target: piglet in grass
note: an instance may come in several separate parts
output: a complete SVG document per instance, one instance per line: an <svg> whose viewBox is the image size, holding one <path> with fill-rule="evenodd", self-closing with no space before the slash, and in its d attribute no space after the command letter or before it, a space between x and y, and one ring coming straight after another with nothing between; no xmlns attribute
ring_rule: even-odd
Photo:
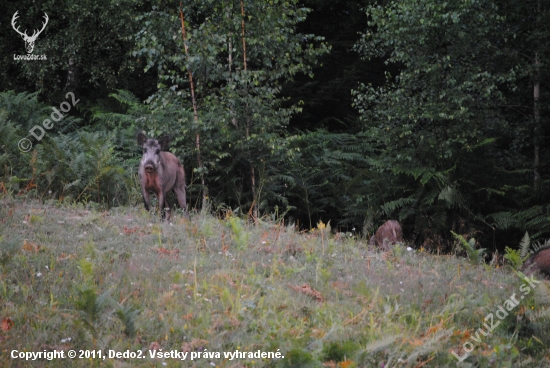
<svg viewBox="0 0 550 368"><path fill-rule="evenodd" d="M394 220L388 220L381 226L379 228L374 235L370 238L369 245L374 245L380 247L385 251L389 250L391 245L397 243L403 242L403 235L401 227L398 221Z"/></svg>

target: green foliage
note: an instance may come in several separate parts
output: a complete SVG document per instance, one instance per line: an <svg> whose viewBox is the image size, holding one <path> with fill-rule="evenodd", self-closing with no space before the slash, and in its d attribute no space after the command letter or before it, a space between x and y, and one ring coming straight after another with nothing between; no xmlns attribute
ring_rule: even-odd
<svg viewBox="0 0 550 368"><path fill-rule="evenodd" d="M36 186L38 196L45 197L52 195L57 198L68 196L77 201L87 201L91 198L99 203L118 204L126 202L126 193L131 184L127 172L118 162L118 158L113 144L116 131L109 134L97 132L89 133L83 130L77 133L63 133L71 130L78 119L69 116L64 118L62 123L54 130L46 132L43 138L38 143L32 138L33 150L29 152L21 152L18 147L18 140L29 136L29 131L34 125L41 126L52 110L37 100L37 94L2 92L0 96L0 134L0 143L7 148L0 158L0 163L3 168L3 182L10 183L9 188L15 192L24 188Z"/></svg>
<svg viewBox="0 0 550 368"><path fill-rule="evenodd" d="M526 259L529 255L529 248L531 244L530 238L528 232L526 232L520 243L520 254L521 258Z"/></svg>
<svg viewBox="0 0 550 368"><path fill-rule="evenodd" d="M280 362L276 367L287 368L318 368L322 367L321 363L315 360L310 353L302 349L294 349L285 354L285 359Z"/></svg>
<svg viewBox="0 0 550 368"><path fill-rule="evenodd" d="M341 133L332 133L322 130L314 132L308 132L288 138L288 159L278 169L278 179L284 183L284 188L283 196L293 203L295 208L294 215L298 217L306 217L309 221L309 228L314 227L314 218L343 218L341 225L354 225L361 222L365 215L365 208L372 198L368 196L369 181L367 168L373 150L361 134L356 135Z"/></svg>
<svg viewBox="0 0 550 368"><path fill-rule="evenodd" d="M550 219L549 215L550 207L547 205L542 205L535 203L525 208L517 211L511 212L510 211L493 213L488 216L492 221L495 227L500 230L517 229L524 230L531 233L534 240L550 232ZM528 202L536 202L536 198L534 198Z"/></svg>
<svg viewBox="0 0 550 368"><path fill-rule="evenodd" d="M60 7L53 0L36 4L26 0L6 5L0 21L7 25L18 6L26 9L18 21L26 28L47 13L51 18L34 51L49 56L46 64L11 59L23 51L23 43L8 26L1 31L6 69L0 79L7 90L0 92L0 158L2 194L32 196L117 205L139 198L135 173L140 155L135 143L135 133L143 128L150 137L170 132L175 138L171 149L185 164L190 205L196 209L203 192L214 208L239 208L255 217L280 207L310 229L320 219L346 228L363 228L365 234L375 231L375 224L392 217L401 221L408 239L428 249L449 250L453 241L448 231L474 235L483 242L492 236L497 246L528 231L534 241L550 235L548 156L548 127L544 120L550 110L545 88L549 80L550 34L544 26L550 22L550 10L544 2L528 0L440 2L435 0L370 2L320 1L246 1L241 15L241 0L210 0L183 4L187 40L183 41L178 3L95 0ZM44 122L68 91L75 91L82 102L26 154L17 149L18 140L29 136L29 129ZM289 131L290 120L313 101L319 108L314 132ZM353 92L354 106L361 119L327 113L324 99L342 95L340 102L349 100L348 86L357 86ZM348 68L349 48L359 23L363 27L354 48L364 60ZM324 69L316 68L331 48L317 32L331 37L336 51ZM539 151L540 184L532 186L533 154ZM311 79L314 69L336 83L321 85ZM197 115L195 120L189 77L192 74ZM540 99L533 106L533 86L540 86ZM364 6L364 14L348 12ZM313 15L308 5L322 11ZM348 105L334 110L348 111Z"/></svg>
<svg viewBox="0 0 550 368"><path fill-rule="evenodd" d="M116 314L124 325L124 334L128 337L134 337L136 333L135 320L136 316L140 313L140 310L132 308L129 304L125 306L121 307L116 310Z"/></svg>
<svg viewBox="0 0 550 368"><path fill-rule="evenodd" d="M322 360L325 361L341 362L347 359L351 359L359 348L357 342L353 341L345 341L341 342L332 342L328 344L323 346L322 354L323 354Z"/></svg>
<svg viewBox="0 0 550 368"><path fill-rule="evenodd" d="M20 153L14 145L14 142L18 142L18 135L16 127L12 122L7 120L5 110L0 110L0 146L4 148L0 157L0 167L2 170L2 182L9 180L10 176L16 176L22 172L19 162L24 163L20 158Z"/></svg>
<svg viewBox="0 0 550 368"><path fill-rule="evenodd" d="M158 91L147 99L153 113L172 115L172 122L168 124L157 121L150 128L169 131L179 138L175 144L193 163L190 179L193 184L198 176L204 178L207 188L199 188L214 194L211 198L215 203L244 208L265 205L264 198L277 200L280 195L271 189L279 187L269 179L276 171L276 164L284 159L285 142L282 136L291 116L299 110L298 106L282 105L285 100L280 94L282 83L293 78L297 73L310 74L317 57L328 50L321 38L296 32L297 25L305 19L309 9L298 6L298 1L276 2L253 1L245 3L242 17L239 1L210 1L191 6L185 5L182 10L185 21L187 40L184 46L178 8L166 6L159 7L137 18L144 27L134 35L136 46L133 55L147 62L146 70L155 68L159 75ZM193 83L191 87L188 73L192 73ZM194 118L193 104L198 110ZM244 42L241 35L244 21ZM243 43L246 44L246 61Z"/></svg>
<svg viewBox="0 0 550 368"><path fill-rule="evenodd" d="M111 291L110 289L99 295L95 286L87 285L88 286L77 287L74 302L74 306L80 315L78 320L75 321L77 326L81 326L95 338L101 335L101 330L104 325L107 309L113 302L113 300L110 295ZM125 325L127 329L129 327Z"/></svg>
<svg viewBox="0 0 550 368"><path fill-rule="evenodd" d="M70 197L76 201L87 201L91 198L97 202L109 205L125 203L126 199L126 194L131 185L127 171L119 164L113 143L114 134L98 133L88 133L83 131L75 135L61 135L45 138L44 142L37 147L36 173L39 178L38 189L42 197L50 193L56 197Z"/></svg>
<svg viewBox="0 0 550 368"><path fill-rule="evenodd" d="M85 285L92 286L94 285L94 279L93 281L94 273L93 268L93 263L89 261L86 259L80 259L79 262L79 268L82 274L83 280Z"/></svg>
<svg viewBox="0 0 550 368"><path fill-rule="evenodd" d="M97 319L100 312L101 308L97 301L97 294L95 288L91 287L85 287L78 290L78 297L76 298L74 303L77 310L81 311L83 320L86 322L87 326L92 326Z"/></svg>
<svg viewBox="0 0 550 368"><path fill-rule="evenodd" d="M391 71L386 73L386 83L380 86L364 85L354 91L354 105L360 113L368 141L376 150L371 165L377 182L385 184L384 191L378 194L371 188L372 205L389 217L399 218L412 231L415 241L424 244L449 244L448 229L468 233L478 228L489 229L492 212L498 226L525 230L530 227L541 235L547 232L546 206L525 208L521 214L514 205L530 195L525 177L520 174L526 171L529 163L517 148L526 145L527 136L522 132L520 144L517 132L528 124L516 127L514 114L503 107L514 94L522 77L522 68L507 37L511 37L518 24L508 22L504 9L489 1L444 2L424 0L419 3L415 1L393 1L367 6L366 11L370 19L368 28L354 47L367 61L382 57Z"/></svg>
<svg viewBox="0 0 550 368"><path fill-rule="evenodd" d="M35 125L41 126L44 119L50 115L51 111L46 105L38 101L38 93L34 93L22 92L17 94L13 91L4 91L0 93L0 109L3 109L8 114L4 117L15 124L20 132L27 132Z"/></svg>
<svg viewBox="0 0 550 368"><path fill-rule="evenodd" d="M110 99L96 106L92 110L92 119L94 123L92 130L102 130L106 128L112 133L115 151L117 155L122 161L126 169L132 169L137 170L140 158L140 150L137 149L136 136L137 132L146 129L149 136L158 137L165 132L152 129L161 125L170 126L170 122L173 120L172 115L159 113L154 114L148 107L133 94L126 90L117 90L117 92L109 94ZM182 152L174 150L173 153L180 155ZM173 110L168 112L172 114Z"/></svg>
<svg viewBox="0 0 550 368"><path fill-rule="evenodd" d="M0 238L0 266L5 266L10 260L19 250L19 246L22 242L22 239L20 237L16 236L5 237L3 234ZM0 214L5 216L4 210Z"/></svg>
<svg viewBox="0 0 550 368"><path fill-rule="evenodd" d="M550 327L550 288L547 282L538 280L531 279L529 286L525 282L524 275L516 273L523 284L525 299L522 295L522 299L527 305L520 318L512 322L519 335L528 338L519 345L527 351L534 354L538 352L544 351L545 347L550 341L546 333Z"/></svg>
<svg viewBox="0 0 550 368"><path fill-rule="evenodd" d="M503 257L510 262L512 268L516 270L520 268L524 261L524 260L521 256L519 250L515 250L509 247L505 247L505 254Z"/></svg>
<svg viewBox="0 0 550 368"><path fill-rule="evenodd" d="M16 193L25 186L32 177L32 153L22 152L17 145L22 138L29 137L29 130L35 125L41 125L48 113L46 107L38 101L36 93L16 93L12 91L0 92L0 146L2 149L0 156L0 182L12 192Z"/></svg>
<svg viewBox="0 0 550 368"><path fill-rule="evenodd" d="M237 249L241 249L240 250L248 248L248 237L244 229L242 222L242 220L237 217L232 217L230 218L229 219L229 224L233 233L235 236L237 245Z"/></svg>
<svg viewBox="0 0 550 368"><path fill-rule="evenodd" d="M535 204L525 209L518 211L514 216L517 222L516 225L520 229L528 231L532 234L531 238L535 239L550 233L550 205L545 205Z"/></svg>
<svg viewBox="0 0 550 368"><path fill-rule="evenodd" d="M388 360L390 361L395 360L395 354L392 350L388 359L385 358L381 352L392 347L393 344L402 336L398 335L390 335L369 343L366 345L365 349L361 351L358 355L358 363L363 364L368 366L372 366L379 365Z"/></svg>
<svg viewBox="0 0 550 368"><path fill-rule="evenodd" d="M98 290L99 286L96 277L97 269L96 265L101 262L103 258L92 242L88 242L84 248L85 251L89 257L79 259L78 265L81 275L81 281L73 287L75 292L73 304L75 308L79 313L79 317L75 322L75 326L79 329L79 333L87 332L92 336L94 341L103 334L104 329L113 309L117 304L111 296L112 288L108 289L100 294ZM127 306L118 305L115 312L123 324L125 336L135 336L135 318L139 311ZM89 260L91 257L95 262ZM86 334L82 335L86 338Z"/></svg>
<svg viewBox="0 0 550 368"><path fill-rule="evenodd" d="M137 207L119 207L97 214L77 206L6 197L0 201L0 232L3 236L0 250L10 246L10 255L1 265L0 296L10 307L4 325L9 327L8 317L14 322L9 339L2 342L8 350L22 345L35 352L42 346L71 337L71 343L105 351L147 350L152 341L162 342L163 350L178 350L185 344L195 350L206 346L209 351L249 351L280 352L285 358L272 360L241 359L238 364L271 367L298 367L332 365L364 367L405 365L414 366L427 361L433 366L452 366L457 360L449 351L457 349L483 326L483 318L514 293L519 300L517 276L503 268L488 268L483 274L484 283L479 282L479 267L470 267L466 259L458 257L440 257L419 252L396 252L389 255L366 249L363 239L335 237L320 222L316 231L307 233L264 219L255 226L242 226L242 232L248 239L247 248L239 249L233 241L229 221L197 212L176 226L149 226L150 217ZM537 284L536 288L491 334L479 335L483 340L471 353L468 363L487 367L495 356L513 364L530 359L538 366L548 354L543 318L542 309L547 303L537 289L543 284ZM30 213L44 218L32 226L20 220ZM129 365L155 364L153 359L125 359ZM31 315L32 333L15 333L22 328ZM74 362L77 367L90 365L89 359ZM496 347L495 351L483 349L484 344ZM330 250L323 253L323 240ZM92 365L102 361L92 359Z"/></svg>
<svg viewBox="0 0 550 368"><path fill-rule="evenodd" d="M520 266L534 253L543 248L550 246L550 239L543 242L532 242L528 232L526 232L519 244L519 250L512 252L517 255L521 260Z"/></svg>
<svg viewBox="0 0 550 368"><path fill-rule="evenodd" d="M47 62L13 61L13 54L24 55L24 45L22 41L8 25L4 39L9 51L1 55L3 64L9 66L10 72L3 79L3 84L9 88L22 88L27 90L38 91L53 102L70 90L80 95L79 90L87 94L82 103L91 104L91 99L97 98L96 92L104 93L120 86L136 85L143 88L142 83L133 80L139 78L141 73L132 73L133 68L141 71L140 63L130 62L126 57L132 46L126 39L138 29L138 23L133 19L146 3L142 1L116 0L96 0L92 1L59 3L52 0L44 1L38 4L28 0L23 0L16 3L8 4L3 8L5 16L2 20L2 24L9 25L11 16L19 9L18 24L22 25L22 29L29 28L28 32L40 25L45 12L49 17L48 24L35 45L34 54L47 56Z"/></svg>
<svg viewBox="0 0 550 368"><path fill-rule="evenodd" d="M475 247L476 242L475 238L471 238L468 242L462 235L451 232L453 235L460 243L465 249L467 253L471 263L475 265L481 263L483 260L483 253L485 252L485 248L481 248L476 250Z"/></svg>

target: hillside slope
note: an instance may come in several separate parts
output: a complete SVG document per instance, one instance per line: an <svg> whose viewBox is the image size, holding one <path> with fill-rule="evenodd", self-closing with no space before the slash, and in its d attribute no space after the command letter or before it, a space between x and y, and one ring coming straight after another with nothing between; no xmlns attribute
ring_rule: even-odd
<svg viewBox="0 0 550 368"><path fill-rule="evenodd" d="M176 211L172 225L161 224L157 216L138 208L116 208L103 212L76 206L6 199L0 200L0 346L2 367L34 366L192 367L429 367L456 366L459 358L466 358L460 366L548 366L548 335L542 322L534 323L534 314L544 308L545 283L522 280L509 269L470 264L467 259L409 251L401 245L385 253L367 247L365 240L331 232L324 223L308 233L297 233L293 226L267 221L252 226L229 213L224 219L193 213L188 220ZM43 357L33 361L24 361L25 352L43 352ZM46 353L57 350L65 355L48 361ZM82 359L66 357L70 349L82 355Z"/></svg>

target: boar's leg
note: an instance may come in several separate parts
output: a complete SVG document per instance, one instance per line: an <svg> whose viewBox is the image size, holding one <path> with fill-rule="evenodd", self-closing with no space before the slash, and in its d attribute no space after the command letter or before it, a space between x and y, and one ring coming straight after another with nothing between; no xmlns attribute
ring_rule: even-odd
<svg viewBox="0 0 550 368"><path fill-rule="evenodd" d="M169 221L171 215L170 210L170 206L168 202L167 197L164 193L160 192L158 195L159 209L161 212L161 218L164 220L167 216L166 220Z"/></svg>
<svg viewBox="0 0 550 368"><path fill-rule="evenodd" d="M167 202L169 201L165 201L164 204L164 211L162 215L163 220L164 218L164 214L166 214L166 221L170 221L170 217L172 216L172 206Z"/></svg>
<svg viewBox="0 0 550 368"><path fill-rule="evenodd" d="M185 183L183 183L178 180L174 188L174 192L177 198L178 203L179 207L183 210L186 215L187 213L186 200L186 196Z"/></svg>
<svg viewBox="0 0 550 368"><path fill-rule="evenodd" d="M391 249L392 241L390 239L386 238L384 238L382 243L382 249L385 251L389 251Z"/></svg>
<svg viewBox="0 0 550 368"><path fill-rule="evenodd" d="M186 200L186 194L185 189L175 188L174 191L176 195L179 207L182 208L183 211L186 215L187 213Z"/></svg>
<svg viewBox="0 0 550 368"><path fill-rule="evenodd" d="M145 208L148 212L150 209L150 195L148 191L142 186L142 196Z"/></svg>

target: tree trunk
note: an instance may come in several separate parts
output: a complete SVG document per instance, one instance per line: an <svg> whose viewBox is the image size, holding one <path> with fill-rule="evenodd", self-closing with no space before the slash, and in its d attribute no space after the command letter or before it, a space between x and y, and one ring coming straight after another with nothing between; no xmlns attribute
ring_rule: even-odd
<svg viewBox="0 0 550 368"><path fill-rule="evenodd" d="M540 160L541 125L540 116L540 78L541 80L540 71L539 51L536 49L534 59L534 74L533 82L534 112L533 110L534 118L533 135L534 155L533 170L534 178L534 186L533 186L535 194L538 193L541 187ZM537 10L535 27L540 30L541 26L541 1L537 0Z"/></svg>
<svg viewBox="0 0 550 368"><path fill-rule="evenodd" d="M538 55L536 52L535 57L535 63L534 86L534 123L533 132L534 154L534 191L537 192L540 190L541 183L540 166L540 133L541 129L540 124L540 104L539 100L540 96L540 63L538 59Z"/></svg>
<svg viewBox="0 0 550 368"><path fill-rule="evenodd" d="M200 171L200 175L202 188L202 209L206 209L207 189L205 184L204 171L204 167L201 155L200 146L200 135L197 131L195 141L197 154L197 158L198 166ZM198 117L198 112L194 88L193 75L191 71L187 68L190 86L194 116L194 120L198 127L199 120ZM181 22L182 34L186 56L188 58L189 54L187 45L186 40L186 33L184 23L184 15L182 10L182 3L180 3L180 18Z"/></svg>
<svg viewBox="0 0 550 368"><path fill-rule="evenodd" d="M63 95L67 92L72 92L76 94L75 87L77 85L76 80L76 66L72 57L70 58L69 59L68 68L68 72L66 81L65 85L63 89Z"/></svg>
<svg viewBox="0 0 550 368"><path fill-rule="evenodd" d="M249 212L255 220L258 218L258 209L256 188L255 169L254 165L252 161L250 161L250 166L251 168L250 173L251 187L253 196L251 208ZM245 36L245 22L244 5L242 0L240 2L241 8L242 24L241 22L242 30L243 58L243 64L245 72L247 71L246 45ZM247 142L250 137L251 122L251 118L249 108L248 99L245 104L246 112L246 136ZM246 86L246 99L248 98L248 83Z"/></svg>
<svg viewBox="0 0 550 368"><path fill-rule="evenodd" d="M229 35L228 40L228 70L229 74L228 79L228 84L232 83L232 58L233 38L233 34L232 31ZM236 127L238 127L237 119L236 119L234 110L234 106L233 102L230 102L230 112L231 120L232 124ZM231 21L231 14L228 13L228 20Z"/></svg>

